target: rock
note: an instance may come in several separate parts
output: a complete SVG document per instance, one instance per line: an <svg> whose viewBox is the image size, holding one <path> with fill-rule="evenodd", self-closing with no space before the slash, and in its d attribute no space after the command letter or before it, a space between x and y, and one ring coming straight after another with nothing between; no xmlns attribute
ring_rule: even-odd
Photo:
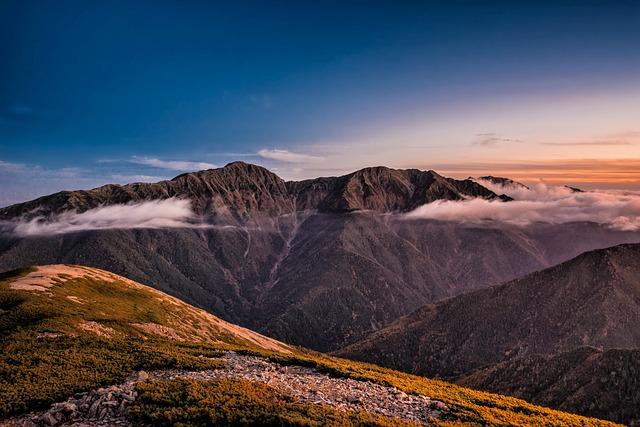
<svg viewBox="0 0 640 427"><path fill-rule="evenodd" d="M73 413L77 411L77 406L75 403L66 401L68 402L57 403L53 405L53 408L58 411L65 412L63 413L69 414Z"/></svg>
<svg viewBox="0 0 640 427"><path fill-rule="evenodd" d="M99 408L97 419L100 420L104 420L108 412L107 408L103 406Z"/></svg>
<svg viewBox="0 0 640 427"><path fill-rule="evenodd" d="M442 402L438 401L435 401L431 403L431 407L444 412L449 412L450 410L447 405Z"/></svg>
<svg viewBox="0 0 640 427"><path fill-rule="evenodd" d="M54 414L50 412L45 412L40 418L40 420L44 425L49 426L54 426L58 425L59 421L55 416Z"/></svg>
<svg viewBox="0 0 640 427"><path fill-rule="evenodd" d="M149 374L146 372L142 370L138 372L137 377L137 381L140 382L147 381L149 378Z"/></svg>
<svg viewBox="0 0 640 427"><path fill-rule="evenodd" d="M97 399L90 407L88 411L87 416L90 419L95 419L97 416L98 411L100 402Z"/></svg>
<svg viewBox="0 0 640 427"><path fill-rule="evenodd" d="M356 404L360 403L360 399L356 397L352 396L347 396L346 399L346 401L352 404Z"/></svg>

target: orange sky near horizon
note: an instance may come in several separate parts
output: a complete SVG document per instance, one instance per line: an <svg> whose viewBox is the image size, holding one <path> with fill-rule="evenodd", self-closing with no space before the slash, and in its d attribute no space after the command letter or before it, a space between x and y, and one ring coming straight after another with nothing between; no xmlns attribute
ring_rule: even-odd
<svg viewBox="0 0 640 427"><path fill-rule="evenodd" d="M459 178L465 178L469 176L490 175L507 177L525 183L531 183L544 182L549 184L566 185L583 185L587 188L618 189L640 190L640 158L635 159L622 159L606 160L584 159L548 161L495 163L473 163L449 165L445 164L435 165L434 170L444 175Z"/></svg>

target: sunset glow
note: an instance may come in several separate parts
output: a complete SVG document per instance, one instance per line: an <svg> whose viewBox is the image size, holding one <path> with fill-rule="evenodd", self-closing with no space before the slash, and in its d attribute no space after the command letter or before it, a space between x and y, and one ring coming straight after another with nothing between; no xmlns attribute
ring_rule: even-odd
<svg viewBox="0 0 640 427"><path fill-rule="evenodd" d="M287 180L339 175L372 165L427 169L458 177L493 174L529 182L545 182L599 188L639 189L640 133L640 7L637 2L528 2L448 5L444 2L420 2L408 10L382 3L368 6L342 5L338 14L331 5L274 7L258 4L241 9L203 4L157 4L151 17L141 5L122 5L114 11L103 5L83 5L81 14L72 13L80 4L72 0L60 8L46 2L36 9L11 1L0 4L0 23L4 63L0 99L0 179L4 185L0 206L18 202L54 191L92 187L108 183L154 182L193 170L220 167L236 159L265 166Z"/></svg>

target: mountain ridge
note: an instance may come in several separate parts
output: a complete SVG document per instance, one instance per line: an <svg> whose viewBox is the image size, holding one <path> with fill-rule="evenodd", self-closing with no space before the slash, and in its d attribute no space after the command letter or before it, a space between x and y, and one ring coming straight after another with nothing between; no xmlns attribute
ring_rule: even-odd
<svg viewBox="0 0 640 427"><path fill-rule="evenodd" d="M589 414L596 417L620 421L632 426L640 424L640 415L637 410L640 405L640 389L637 383L637 379L640 372L640 349L613 349L603 350L592 347L579 347L571 351L550 355L535 355L501 363L477 370L456 380L456 383L473 388L511 395L543 405L573 412ZM597 403L589 396L598 396Z"/></svg>
<svg viewBox="0 0 640 427"><path fill-rule="evenodd" d="M508 225L462 224L437 220L406 219L403 212L433 200L458 200L475 196L508 201L471 180L451 180L432 171L398 170L382 167L365 168L344 176L287 182L262 167L235 161L222 168L184 174L160 183L100 187L94 190L59 193L0 210L0 226L8 232L0 232L0 269L18 268L36 264L75 263L106 269L146 283L230 321L302 346L328 352L351 343L422 306L464 292L509 280L566 260L585 250L640 240L638 233L612 230L592 224L536 224L523 228ZM110 203L141 203L157 197L168 198L191 197L195 226L182 228L111 228L48 234L15 235L10 226L34 220L37 229L77 211L97 209ZM144 209L147 215L153 215L154 205Z"/></svg>
<svg viewBox="0 0 640 427"><path fill-rule="evenodd" d="M433 171L422 171L415 169L393 169L381 166L366 168L338 177L323 177L301 181L285 181L264 167L237 161L220 168L180 174L172 179L153 183L135 183L123 185L109 184L89 190L63 191L0 209L0 220L8 220L20 217L32 218L38 216L46 217L69 210L80 212L103 206L181 197L191 199L193 211L199 215L205 215L212 219L225 219L224 212L231 211L235 220L247 219L256 214L275 216L301 210L318 210L322 212L346 212L365 209L382 212L407 211L435 200L459 200L465 197L480 197L488 199L510 200L509 196L500 196L470 180L457 180L443 177Z"/></svg>

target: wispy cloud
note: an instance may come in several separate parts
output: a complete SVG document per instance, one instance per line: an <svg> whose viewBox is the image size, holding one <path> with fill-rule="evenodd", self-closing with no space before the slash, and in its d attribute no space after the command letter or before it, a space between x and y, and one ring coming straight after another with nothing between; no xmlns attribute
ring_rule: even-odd
<svg viewBox="0 0 640 427"><path fill-rule="evenodd" d="M608 141L604 140L602 141L587 141L565 142L540 142L539 145L552 146L624 146L635 145L635 143L628 141L622 141L610 140Z"/></svg>
<svg viewBox="0 0 640 427"><path fill-rule="evenodd" d="M11 231L20 236L45 235L51 235L90 230L148 228L201 228L209 226L200 221L191 208L189 200L179 199L166 199L134 204L112 205L89 210L81 213L70 211L65 212L53 218L47 219L40 217L25 221L19 220L0 224L0 228Z"/></svg>
<svg viewBox="0 0 640 427"><path fill-rule="evenodd" d="M491 146L503 143L519 143L524 142L520 139L512 138L508 138L500 136L494 133L477 133L471 145L484 146Z"/></svg>
<svg viewBox="0 0 640 427"><path fill-rule="evenodd" d="M112 174L111 177L115 183L125 184L137 182L156 182L161 181L167 179L166 177L156 176L151 175L133 174L130 175L126 174Z"/></svg>
<svg viewBox="0 0 640 427"><path fill-rule="evenodd" d="M162 160L157 158L140 156L134 156L128 161L131 163L143 165L161 169L165 169L177 171L193 171L216 168L216 165L205 162L201 162L177 160Z"/></svg>
<svg viewBox="0 0 640 427"><path fill-rule="evenodd" d="M0 160L0 206L4 206L17 203L47 194L66 189L91 188L105 183L106 182L85 169L76 167L69 167L52 169L33 164L20 163Z"/></svg>
<svg viewBox="0 0 640 427"><path fill-rule="evenodd" d="M261 157L267 159L274 160L282 162L295 163L301 163L308 162L319 161L323 160L323 157L299 153L292 152L287 150L279 149L261 149L256 153Z"/></svg>
<svg viewBox="0 0 640 427"><path fill-rule="evenodd" d="M36 111L32 108L28 106L24 105L11 105L4 108L0 109L0 121L11 122L20 122L30 120L36 116Z"/></svg>
<svg viewBox="0 0 640 427"><path fill-rule="evenodd" d="M4 161L0 160L0 171L5 172L18 172L23 171L26 169L26 165L25 165L21 163L16 163Z"/></svg>

